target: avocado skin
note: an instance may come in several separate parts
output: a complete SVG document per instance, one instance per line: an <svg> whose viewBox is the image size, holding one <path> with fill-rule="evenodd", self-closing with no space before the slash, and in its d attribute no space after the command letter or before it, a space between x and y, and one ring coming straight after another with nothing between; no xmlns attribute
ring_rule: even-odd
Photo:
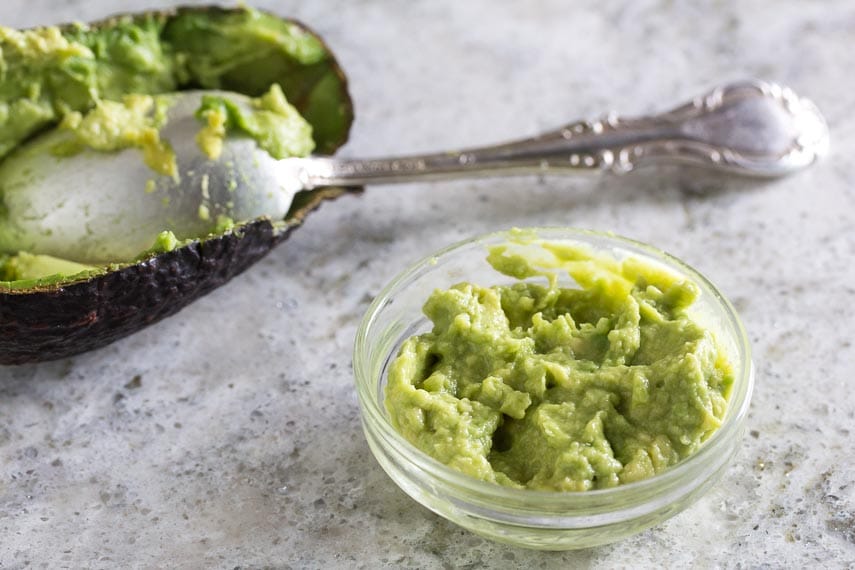
<svg viewBox="0 0 855 570"><path fill-rule="evenodd" d="M0 297L0 364L15 364L60 358L103 346L176 312L192 301L226 282L261 258L282 236L276 236L270 221L259 219L231 234L203 242L197 242L103 276L50 291L25 294L5 294Z"/></svg>
<svg viewBox="0 0 855 570"><path fill-rule="evenodd" d="M16 365L61 359L102 347L176 313L196 299L219 287L254 264L301 225L305 216L325 201L347 194L359 194L362 188L330 188L298 193L283 226L262 218L247 222L222 235L200 240L140 262L81 281L28 290L0 291L0 365ZM319 154L331 154L346 142L353 119L352 105L345 76L328 47L323 44L330 58L326 61L338 84L341 113L336 127L324 126L324 139L318 147ZM242 10L203 6L190 8L185 7L159 12L163 18L191 12L218 14ZM107 27L118 19L112 18L92 24L93 29ZM302 23L285 19L298 25L307 33L319 37ZM295 102L299 110L310 103L302 100ZM230 90L241 91L237 85L226 85Z"/></svg>

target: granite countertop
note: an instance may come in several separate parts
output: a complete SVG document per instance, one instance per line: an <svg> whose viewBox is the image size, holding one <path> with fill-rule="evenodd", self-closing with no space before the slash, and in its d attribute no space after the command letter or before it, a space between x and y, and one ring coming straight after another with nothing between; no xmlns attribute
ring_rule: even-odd
<svg viewBox="0 0 855 570"><path fill-rule="evenodd" d="M161 323L98 351L47 364L0 368L0 568L159 567L427 568L632 566L637 567L838 567L855 564L855 391L852 386L855 291L855 119L855 5L846 0L689 3L637 1L567 3L556 0L521 2L270 0L252 3L306 21L328 40L349 75L358 118L345 154L353 156L437 150L510 139L614 109L630 114L664 108L725 81L755 76L781 82L816 100L832 126L832 152L820 164L796 176L759 185L655 170L622 178L523 178L378 188L324 205L292 237L244 275ZM513 226L562 224L612 231L660 246L702 270L737 304L753 342L756 384L743 450L715 489L675 519L620 543L578 552L542 553L493 544L450 524L415 503L394 485L372 458L362 434L351 369L351 348L357 324L370 300L399 269L439 247L473 234ZM157 0L6 0L0 4L0 24L17 27L100 18L111 13L171 5Z"/></svg>

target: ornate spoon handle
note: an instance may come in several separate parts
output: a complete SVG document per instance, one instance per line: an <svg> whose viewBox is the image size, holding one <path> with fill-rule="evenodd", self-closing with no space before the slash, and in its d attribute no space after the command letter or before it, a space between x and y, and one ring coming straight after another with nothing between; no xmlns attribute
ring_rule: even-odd
<svg viewBox="0 0 855 570"><path fill-rule="evenodd" d="M825 120L812 102L797 96L791 89L770 83L753 81L722 86L668 112L646 117L622 118L612 113L601 119L576 122L535 137L498 145L452 152L382 159L352 160L333 158L287 159L290 175L296 174L307 188L334 185L356 185L533 173L576 173L584 171L606 171L623 174L647 165L675 163L699 165L748 176L773 177L784 175L809 165L826 151L828 144L828 130Z"/></svg>

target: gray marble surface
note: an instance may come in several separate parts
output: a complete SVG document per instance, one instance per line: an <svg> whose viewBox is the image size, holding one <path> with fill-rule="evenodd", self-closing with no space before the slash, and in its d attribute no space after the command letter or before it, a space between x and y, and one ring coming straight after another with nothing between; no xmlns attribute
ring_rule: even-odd
<svg viewBox="0 0 855 570"><path fill-rule="evenodd" d="M358 118L345 154L362 155L438 150L526 135L613 108L629 114L662 108L726 80L757 77L780 81L815 99L832 125L832 153L821 164L797 176L763 185L664 171L607 179L525 178L380 188L324 206L294 236L244 275L164 322L98 351L42 365L0 368L0 568L143 567L419 568L682 567L842 567L855 565L855 414L853 320L855 301L855 119L855 5L850 0L719 2L618 1L432 2L268 0L254 4L304 20L326 37L349 74ZM388 479L370 455L361 431L351 369L351 347L358 322L371 297L401 268L431 251L472 234L513 226L562 224L610 230L658 245L705 272L738 305L753 343L757 380L744 447L722 482L698 503L664 524L615 545L570 553L541 553L498 545L456 528L413 502ZM0 24L16 26L94 19L116 12L167 6L172 2L144 0L2 0Z"/></svg>

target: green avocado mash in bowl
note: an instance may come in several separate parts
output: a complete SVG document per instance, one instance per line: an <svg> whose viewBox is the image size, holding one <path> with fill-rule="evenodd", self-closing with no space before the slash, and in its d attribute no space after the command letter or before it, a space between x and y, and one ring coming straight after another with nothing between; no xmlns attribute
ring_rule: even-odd
<svg viewBox="0 0 855 570"><path fill-rule="evenodd" d="M736 311L708 280L684 263L652 247L613 235L568 228L540 228L488 234L450 247L414 265L392 281L371 305L356 336L354 368L366 439L380 465L405 492L431 510L476 533L519 546L552 550L582 548L614 541L652 526L686 508L721 477L740 444L753 383L749 344Z"/></svg>

